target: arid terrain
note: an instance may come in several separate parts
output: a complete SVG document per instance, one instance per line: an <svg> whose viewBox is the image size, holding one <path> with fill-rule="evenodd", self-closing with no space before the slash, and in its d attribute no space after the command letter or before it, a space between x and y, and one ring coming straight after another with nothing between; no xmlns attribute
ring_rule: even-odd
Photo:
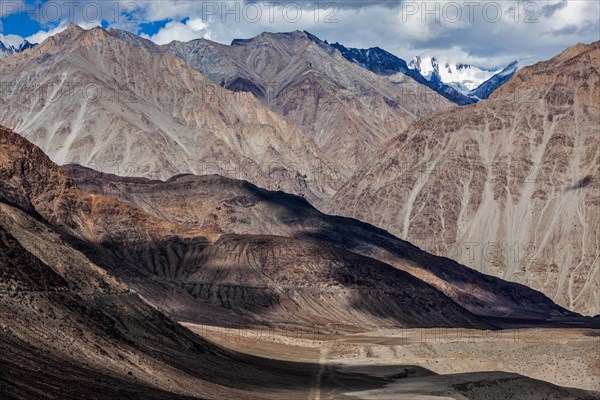
<svg viewBox="0 0 600 400"><path fill-rule="evenodd" d="M196 18L169 22L153 36L117 29L104 22L88 30L65 22L38 44L3 35L4 18L0 9L0 39L0 67L0 400L513 400L600 400L600 41L572 46L553 58L519 69L519 61L502 70L427 59L437 73L409 68L406 62L378 46L362 49L333 45L306 31L261 34L221 44L206 38L154 43L168 29L198 31L210 26ZM461 86L476 72L491 74L479 80L481 98ZM190 3L174 2L183 14Z"/></svg>
<svg viewBox="0 0 600 400"><path fill-rule="evenodd" d="M2 232L2 360L10 374L0 376L0 384L8 398L28 398L33 394L78 399L100 390L104 399L125 392L136 398L294 398L384 398L413 392L478 397L483 393L505 393L518 397L515 387L560 398L593 399L597 394L574 389L597 390L597 320L582 318L559 307L544 296L525 287L490 278L448 260L439 259L368 225L321 214L302 198L260 189L247 183L216 177L187 177L186 190L200 190L208 184L213 201L241 190L235 214L246 213L248 231L241 234L217 232L174 222L176 215L167 213L159 190L149 213L132 205L137 190L181 183L176 179L166 183L138 178L119 178L76 166L65 167L86 189L108 192L129 187L129 201L85 191L38 148L10 130L0 130L0 224ZM308 215L298 220L297 226L281 236L266 236L259 231L267 224L278 224L295 210ZM462 281L483 292L495 287L495 296L470 297L458 290ZM359 248L381 255L384 250L397 261L393 266L348 249ZM249 335L260 344L232 346L221 338L223 332L232 337ZM510 324L538 326L535 330L496 330ZM516 350L524 361L506 366ZM409 354L399 351L406 342L416 344ZM322 233L311 238L307 226L319 229ZM178 191L185 199L196 200L198 195ZM502 308L518 319L501 319ZM547 329L557 325L593 328ZM265 207L271 219L266 222L260 209ZM561 343L558 354L546 349ZM182 327L173 318L178 319L199 336ZM536 353L538 368L529 365ZM262 200L252 204L252 197L261 194ZM347 249L336 241L345 236ZM266 328L269 340L260 342ZM74 380L87 383L81 389ZM40 369L40 359L49 366ZM455 273L443 272L444 265Z"/></svg>
<svg viewBox="0 0 600 400"><path fill-rule="evenodd" d="M216 176L204 177L189 175L177 177L165 182L136 178L126 178L103 174L71 164L62 168L84 189L94 194L114 196L124 203L136 206L155 217L173 223L182 224L191 229L202 229L217 235L276 235L281 238L293 239L296 243L307 242L317 246L312 252L318 260L330 251L318 253L316 249L340 249L374 259L415 276L439 290L459 304L478 316L523 319L532 318L540 320L569 318L572 313L557 306L541 294L521 285L514 284L484 275L446 259L434 257L376 227L346 218L334 217L321 213L301 198L283 193L266 191L246 182L232 180Z"/></svg>
<svg viewBox="0 0 600 400"><path fill-rule="evenodd" d="M597 372L600 361L600 338L597 331L576 329L532 329L493 331L447 329L424 329L380 330L349 335L326 334L315 330L281 331L274 329L232 329L185 324L189 328L212 342L227 348L262 357L318 363L322 366L309 398L333 399L348 398L380 400L393 399L447 400L480 399L600 399L600 377ZM366 374L383 380L386 386L365 391L357 391L356 386L349 386L345 391L322 384L319 379L334 380L346 373Z"/></svg>
<svg viewBox="0 0 600 400"><path fill-rule="evenodd" d="M103 171L123 175L167 179L179 173L218 174L239 179L246 179L264 187L303 195L317 205L331 197L348 176L349 172L319 149L313 140L263 105L249 93L234 93L222 88L177 58L135 46L100 28L84 30L72 24L66 30L28 51L15 54L0 63L3 91L0 97L0 120L4 126L17 130L43 150L57 163L78 163Z"/></svg>
<svg viewBox="0 0 600 400"><path fill-rule="evenodd" d="M200 186L220 184L221 190L209 191L217 198L232 189L264 197L249 209L266 207L272 218L279 207L279 219L293 212L292 204L309 215L285 236L266 236L259 231L265 224L263 214L254 212L247 225L254 231L241 234L213 232L172 221L176 215L146 212L127 201L84 191L38 148L10 130L0 130L0 193L2 237L2 300L3 362L11 373L0 378L8 398L27 398L34 392L77 399L99 390L109 399L113 390L158 398L182 396L264 398L344 398L348 396L380 396L372 390L411 391L413 386L383 388L405 374L406 360L422 372L415 379L433 379L432 394L447 386L448 393L469 393L475 389L460 384L485 381L481 390L514 390L514 385L505 385L506 379L518 381L521 386L552 395L584 398L596 395L561 388L505 372L529 372L505 367L491 375L459 375L444 358L481 357L482 352L468 342L464 350L442 347L428 354L429 344L399 364L395 340L404 341L393 327L442 329L484 336L484 343L498 327L509 324L558 325L598 326L598 321L578 317L528 288L495 279L485 279L479 273L425 253L369 225L323 215L299 197L259 189L247 183L215 178L186 177ZM227 349L210 341L210 334L193 335L168 316L195 323L186 325L197 331L198 322L247 331L258 328L312 333L317 342L302 342L311 356L284 359L290 342L283 337L269 355L270 342L259 346L263 354L253 354L252 347ZM583 345L571 338L567 341L585 356L573 358L583 369L576 377L551 378L550 383L594 390L596 358L589 358L599 341L591 330L556 331L558 336L573 332ZM134 178L119 178L72 165L66 169L79 178L82 187L112 190L129 183L139 190L148 185L178 184ZM458 291L457 279L497 290L495 296L469 297ZM461 364L460 373L486 371L493 365L474 360ZM358 248L397 259L393 266L347 249ZM536 314L541 320L502 320L501 308L525 317ZM330 340L339 336L351 344L338 353ZM547 350L539 363L547 369L557 362ZM238 197L238 214L252 203L251 197ZM311 225L323 232L312 239L306 228ZM544 370L537 368L538 379L549 380ZM41 356L51 369L36 367ZM72 385L73 379L86 382L84 389ZM547 346L557 340L552 335L539 346ZM420 276L432 278L437 285L430 286ZM232 362L245 373L223 366ZM440 269L444 265L455 271L452 276ZM502 344L488 351L506 351ZM347 237L346 250L338 241ZM65 384L74 387L67 393L62 389ZM73 360L77 360L77 373L73 373ZM179 191L191 201L196 197ZM269 224L282 224L276 217ZM560 349L572 355L569 346ZM438 366L420 364L437 361Z"/></svg>
<svg viewBox="0 0 600 400"><path fill-rule="evenodd" d="M187 64L228 89L253 93L260 100L315 141L319 148L347 169L351 171L364 162L385 142L403 130L417 117L448 108L453 104L429 88L418 83L408 76L397 74L388 80L367 71L347 60L333 47L307 32L296 31L288 33L264 33L249 40L235 40L228 46L201 39L185 43L171 42L159 50L185 60Z"/></svg>
<svg viewBox="0 0 600 400"><path fill-rule="evenodd" d="M600 314L600 183L598 172L600 168L600 69L600 41L589 45L577 45L550 60L522 69L487 101L422 118L403 133L386 144L371 162L362 167L325 208L327 213L349 216L374 224L432 253L451 258L487 274L518 282L541 291L564 307L589 315Z"/></svg>

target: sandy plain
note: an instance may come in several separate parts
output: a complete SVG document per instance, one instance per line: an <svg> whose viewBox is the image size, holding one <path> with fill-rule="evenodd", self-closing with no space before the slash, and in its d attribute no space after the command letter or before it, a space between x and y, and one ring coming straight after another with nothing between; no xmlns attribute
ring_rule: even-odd
<svg viewBox="0 0 600 400"><path fill-rule="evenodd" d="M316 365L312 381L302 390L285 394L290 399L349 399L388 400L414 399L419 400L512 399L600 399L600 330L538 328L486 331L459 329L391 329L351 334L328 334L316 330L288 331L269 329L233 329L183 323L186 327L212 342L232 350L264 358Z"/></svg>

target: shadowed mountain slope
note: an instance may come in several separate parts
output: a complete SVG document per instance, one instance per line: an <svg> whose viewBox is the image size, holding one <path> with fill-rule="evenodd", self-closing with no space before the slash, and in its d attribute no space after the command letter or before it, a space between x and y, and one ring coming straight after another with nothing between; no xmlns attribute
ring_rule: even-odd
<svg viewBox="0 0 600 400"><path fill-rule="evenodd" d="M304 382L309 383L313 372L310 367L279 363L232 353L207 342L167 317L91 262L86 256L72 247L45 223L13 207L0 203L0 352L0 391L3 399L73 399L90 398L111 400L115 398L146 399L237 398L262 399L274 397L257 395L260 386L285 391Z"/></svg>
<svg viewBox="0 0 600 400"><path fill-rule="evenodd" d="M302 198L279 192L270 192L245 182L214 176L199 177L190 175L177 177L165 182L134 178L125 178L104 174L78 166L72 165L63 167L82 188L94 193L114 196L127 203L135 205L158 218L186 225L190 228L245 235L259 235L272 234L311 242L329 249L345 250L379 260L409 273L430 284L475 314L486 316L543 319L559 318L570 314L540 293L523 286L482 274L448 259L432 256L378 228L352 219L325 215L316 210Z"/></svg>
<svg viewBox="0 0 600 400"><path fill-rule="evenodd" d="M96 264L111 272L160 308L180 319L196 322L230 325L249 325L302 326L352 330L381 326L442 326L489 327L444 294L409 274L369 257L298 238L257 235L224 235L190 227L150 215L139 209L109 196L90 194L83 191L37 148L13 132L2 129L0 137L0 201L42 218L61 232L69 242Z"/></svg>

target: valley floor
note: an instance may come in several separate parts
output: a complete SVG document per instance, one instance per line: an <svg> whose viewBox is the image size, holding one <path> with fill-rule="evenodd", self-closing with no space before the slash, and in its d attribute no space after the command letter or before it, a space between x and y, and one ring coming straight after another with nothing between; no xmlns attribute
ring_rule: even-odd
<svg viewBox="0 0 600 400"><path fill-rule="evenodd" d="M332 335L316 331L289 331L262 329L232 329L183 323L190 329L210 341L234 351L264 358L315 365L313 380L308 388L281 393L287 399L356 399L389 400L414 399L424 400L507 399L600 399L600 331L588 329L520 329L497 331L481 331L461 329L411 329L385 330L354 334Z"/></svg>

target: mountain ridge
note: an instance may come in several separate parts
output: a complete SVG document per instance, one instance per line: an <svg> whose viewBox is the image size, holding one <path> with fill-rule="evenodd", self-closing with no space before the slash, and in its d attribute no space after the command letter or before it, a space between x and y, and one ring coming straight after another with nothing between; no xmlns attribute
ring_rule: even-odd
<svg viewBox="0 0 600 400"><path fill-rule="evenodd" d="M10 130L0 128L0 202L40 217L65 236L65 240L93 262L125 283L157 307L187 321L228 325L293 326L337 326L341 329L354 330L369 326L454 326L491 327L433 287L409 274L369 257L298 238L260 234L219 233L182 225L176 222L149 214L133 205L118 201L115 197L85 192L38 148Z"/></svg>
<svg viewBox="0 0 600 400"><path fill-rule="evenodd" d="M477 315L502 317L509 314L516 318L546 318L550 320L570 314L563 309L552 305L546 297L521 285L515 285L484 275L447 260L432 258L413 245L398 239L380 228L355 220L322 214L303 199L299 197L279 192L270 192L243 181L237 181L213 175L203 177L188 175L165 182L134 178L127 178L104 174L75 165L62 167L83 188L89 192L114 196L122 201L139 207L152 215L196 229L203 229L224 234L247 235L274 235L298 239L332 248L337 248L379 260L422 279Z"/></svg>
<svg viewBox="0 0 600 400"><path fill-rule="evenodd" d="M115 34L158 52L165 52L181 59L219 85L236 92L249 92L315 141L319 148L341 164L346 170L351 171L377 149L381 144L406 127L408 122L418 116L449 107L452 104L436 93L405 76L398 76L394 83L371 73L339 56L332 47L307 32L297 31L286 33L264 33L249 39L235 39L230 46L203 39L197 39L186 43L175 41L159 47L148 41L142 41L130 32L115 32Z"/></svg>
<svg viewBox="0 0 600 400"><path fill-rule="evenodd" d="M590 315L598 314L598 240L592 227L600 217L597 212L599 195L597 170L600 162L600 148L597 141L597 127L600 120L600 72L597 68L600 42L571 47L552 59L520 70L487 100L462 108L419 119L404 133L386 144L372 162L362 167L325 208L325 212L350 216L376 224L436 254L451 257L479 270L541 290L562 306Z"/></svg>
<svg viewBox="0 0 600 400"><path fill-rule="evenodd" d="M13 54L22 52L31 48L37 46L37 44L33 44L26 40L22 40L24 41L16 47L12 45L7 45L0 41L0 61L5 58Z"/></svg>
<svg viewBox="0 0 600 400"><path fill-rule="evenodd" d="M106 171L165 178L182 173L219 173L235 177L243 177L267 187L303 194L316 204L322 203L333 194L349 173L319 149L312 140L247 94L230 92L219 87L179 59L130 44L101 28L86 31L73 25L29 51L16 54L0 63L3 79L10 83L10 89L0 101L3 106L0 116L6 125L18 129L47 152L58 163L78 162ZM55 123L46 124L48 115L61 116ZM137 74L128 73L133 67Z"/></svg>
<svg viewBox="0 0 600 400"><path fill-rule="evenodd" d="M518 62L514 62L495 74L489 73L490 78L477 83L477 87L466 88L463 81L450 81L441 77L438 64L435 57L428 59L432 65L432 70L424 75L420 66L421 58L418 56L409 63L387 51L378 47L366 49L348 48L339 43L330 45L340 51L345 58L378 75L389 76L397 73L401 73L430 88L454 103L462 106L475 103L480 100L487 98L511 77L516 71ZM452 66L457 69L469 69L471 65L460 64ZM446 70L453 67L449 65L445 65Z"/></svg>

